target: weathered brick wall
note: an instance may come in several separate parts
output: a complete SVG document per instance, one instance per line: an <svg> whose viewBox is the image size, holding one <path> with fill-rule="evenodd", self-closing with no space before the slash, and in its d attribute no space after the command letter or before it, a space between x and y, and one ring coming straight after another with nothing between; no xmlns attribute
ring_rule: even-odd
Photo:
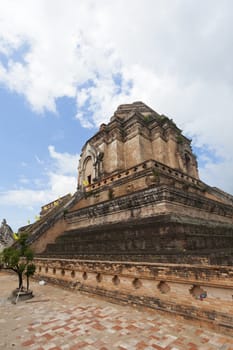
<svg viewBox="0 0 233 350"><path fill-rule="evenodd" d="M137 219L116 224L104 224L77 229L69 231L58 237L54 243L48 245L43 255L49 257L66 257L99 260L140 261L155 261L187 263L192 264L201 263L205 262L211 264L216 264L216 256L219 259L218 264L222 258L222 264L232 264L233 229L230 226L210 223L204 221L171 215L160 215L155 218Z"/></svg>
<svg viewBox="0 0 233 350"><path fill-rule="evenodd" d="M182 190L166 186L159 186L113 199L91 206L70 211L66 214L33 243L32 247L37 255L46 249L46 256L74 257L88 259L138 261L163 261L171 262L178 261L182 263L196 263L205 257L210 264L233 264L232 250L233 244L232 207L221 203L211 201L192 193L187 193Z"/></svg>
<svg viewBox="0 0 233 350"><path fill-rule="evenodd" d="M201 201L205 199L218 202L232 205L232 201L223 196L214 195L218 193L201 181L169 167L156 161L149 160L126 170L118 172L118 173L102 179L90 185L85 187L85 197L83 198L73 206L72 211L88 206L97 204L107 200L120 197L134 192L153 187L158 187L162 185L166 185L178 190L183 190L187 196L193 194L199 196ZM199 199L197 199L195 203L191 205L191 209L192 211ZM189 201L183 203L188 206L190 205ZM210 212L214 214L214 210L212 208ZM196 211L193 215L197 215ZM111 199L110 197L110 191L111 192Z"/></svg>
<svg viewBox="0 0 233 350"><path fill-rule="evenodd" d="M165 164L173 168L178 169L198 179L198 173L196 159L190 146L191 141L182 135L181 131L172 120L164 116L159 115L144 104L140 102L128 106L122 115L121 109L124 105L120 106L109 123L101 127L99 131L90 139L86 143L82 150L79 166L79 188L83 188L83 179L85 182L92 173L92 171L87 172L84 165L86 159L90 157L92 161L93 170L96 174L96 182L107 176L137 165L150 159L161 161ZM185 154L190 158L189 166L186 165ZM103 157L99 160L98 155L102 151ZM91 183L95 182L93 176ZM96 167L102 167L100 168L96 171Z"/></svg>
<svg viewBox="0 0 233 350"><path fill-rule="evenodd" d="M232 215L233 211L232 206L224 205L224 204L209 200L194 193L185 191L171 186L162 185L150 188L134 193L128 193L127 196L109 200L100 203L92 204L91 200L86 208L80 210L76 207L72 208L72 212L65 216L70 225L70 229L88 226L91 224L101 224L107 222L121 222L129 219L133 216L137 215L138 208L140 208L140 217L152 217L162 213L175 213L201 219L212 220L218 222L232 223ZM88 193L88 198L94 197L95 193ZM97 214L92 216L92 222L90 222L92 212Z"/></svg>
<svg viewBox="0 0 233 350"><path fill-rule="evenodd" d="M31 245L31 247L35 253L42 253L46 248L48 244L51 244L55 242L56 238L64 233L68 227L67 222L63 219L65 218L61 218L52 225L49 229L44 232L42 236L38 237Z"/></svg>
<svg viewBox="0 0 233 350"><path fill-rule="evenodd" d="M153 308L158 310L177 314L175 315L194 319L204 322L210 322L212 326L226 331L232 332L233 326L233 306L232 302L233 288L233 268L229 267L180 265L176 264L124 263L115 262L85 261L61 259L35 259L36 265L36 278L40 278L74 290L79 290L94 294L120 302L131 303Z"/></svg>

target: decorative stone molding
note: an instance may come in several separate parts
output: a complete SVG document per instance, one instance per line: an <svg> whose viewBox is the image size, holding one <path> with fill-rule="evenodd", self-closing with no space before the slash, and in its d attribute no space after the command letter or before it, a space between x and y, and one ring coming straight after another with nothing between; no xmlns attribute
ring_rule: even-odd
<svg viewBox="0 0 233 350"><path fill-rule="evenodd" d="M233 267L199 266L171 264L127 263L71 260L53 259L35 259L36 267L36 278L42 278L47 281L58 284L64 287L94 294L120 302L134 304L148 307L198 321L227 333L231 334L233 327L233 307L232 303L233 287ZM46 265L56 269L55 276L52 269L45 270Z"/></svg>
<svg viewBox="0 0 233 350"><path fill-rule="evenodd" d="M128 209L131 207L135 208L142 206L148 206L148 205L166 201L169 202L185 205L207 211L207 212L214 213L220 216L225 216L231 218L233 214L233 210L232 206L228 205L208 199L195 196L195 194L188 193L184 193L183 191L165 186L162 186L158 188L151 188L140 192L127 195L126 197L114 199L108 202L101 203L90 207L77 210L67 214L66 217L67 221L70 223L77 218L82 217L90 217L88 218L109 214L109 213Z"/></svg>

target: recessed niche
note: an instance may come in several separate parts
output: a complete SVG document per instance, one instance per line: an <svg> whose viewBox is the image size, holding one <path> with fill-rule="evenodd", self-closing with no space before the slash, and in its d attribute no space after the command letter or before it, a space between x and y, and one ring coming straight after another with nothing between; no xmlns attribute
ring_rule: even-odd
<svg viewBox="0 0 233 350"><path fill-rule="evenodd" d="M61 275L64 276L65 274L65 270L63 268L61 271Z"/></svg>
<svg viewBox="0 0 233 350"><path fill-rule="evenodd" d="M135 278L132 283L134 288L137 289L138 289L142 286L142 282L139 280L141 279Z"/></svg>
<svg viewBox="0 0 233 350"><path fill-rule="evenodd" d="M56 274L56 268L53 268L53 274Z"/></svg>
<svg viewBox="0 0 233 350"><path fill-rule="evenodd" d="M75 276L75 271L73 269L71 272L71 277L74 278Z"/></svg>
<svg viewBox="0 0 233 350"><path fill-rule="evenodd" d="M98 273L96 276L96 280L99 284L101 282L103 278L102 275L103 274Z"/></svg>
<svg viewBox="0 0 233 350"><path fill-rule="evenodd" d="M39 272L41 272L41 268L42 269L40 265L39 267Z"/></svg>
<svg viewBox="0 0 233 350"><path fill-rule="evenodd" d="M45 272L48 273L48 267L45 267Z"/></svg>
<svg viewBox="0 0 233 350"><path fill-rule="evenodd" d="M201 287L197 285L193 285L191 289L189 291L192 296L196 299L198 299L202 300L206 298L207 296L207 292Z"/></svg>
<svg viewBox="0 0 233 350"><path fill-rule="evenodd" d="M170 291L170 287L167 282L163 281L160 281L157 287L161 293L165 294L169 292Z"/></svg>
<svg viewBox="0 0 233 350"><path fill-rule="evenodd" d="M113 284L116 286L118 286L120 284L120 280L118 276L116 274L112 279Z"/></svg>
<svg viewBox="0 0 233 350"><path fill-rule="evenodd" d="M87 272L83 272L83 275L82 276L84 280L87 280L88 277Z"/></svg>

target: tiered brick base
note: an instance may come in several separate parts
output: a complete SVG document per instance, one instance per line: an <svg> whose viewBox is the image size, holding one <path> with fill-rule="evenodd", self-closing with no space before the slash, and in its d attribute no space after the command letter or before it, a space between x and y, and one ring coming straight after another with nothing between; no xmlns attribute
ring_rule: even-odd
<svg viewBox="0 0 233 350"><path fill-rule="evenodd" d="M233 328L233 306L232 302L233 288L233 268L227 267L168 264L142 263L110 262L87 261L60 259L36 259L37 270L35 276L74 290L79 290L94 294L123 303L130 303L148 307L198 321L201 323L207 323L211 326L222 330L226 333L232 334Z"/></svg>

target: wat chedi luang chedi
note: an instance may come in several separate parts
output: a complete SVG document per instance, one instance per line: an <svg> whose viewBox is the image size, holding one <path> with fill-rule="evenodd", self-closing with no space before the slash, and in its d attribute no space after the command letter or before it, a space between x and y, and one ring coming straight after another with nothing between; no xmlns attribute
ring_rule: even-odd
<svg viewBox="0 0 233 350"><path fill-rule="evenodd" d="M77 290L94 294L119 302L141 305L191 319L196 322L204 323L228 333L233 332L233 197L226 193L201 181L198 174L197 160L192 151L190 140L184 136L173 120L157 113L142 102L137 102L119 106L108 124L102 124L99 130L83 147L78 166L78 180L77 191L73 196L68 195L44 206L41 212L40 220L25 228L30 235L30 243L36 255L36 277Z"/></svg>

